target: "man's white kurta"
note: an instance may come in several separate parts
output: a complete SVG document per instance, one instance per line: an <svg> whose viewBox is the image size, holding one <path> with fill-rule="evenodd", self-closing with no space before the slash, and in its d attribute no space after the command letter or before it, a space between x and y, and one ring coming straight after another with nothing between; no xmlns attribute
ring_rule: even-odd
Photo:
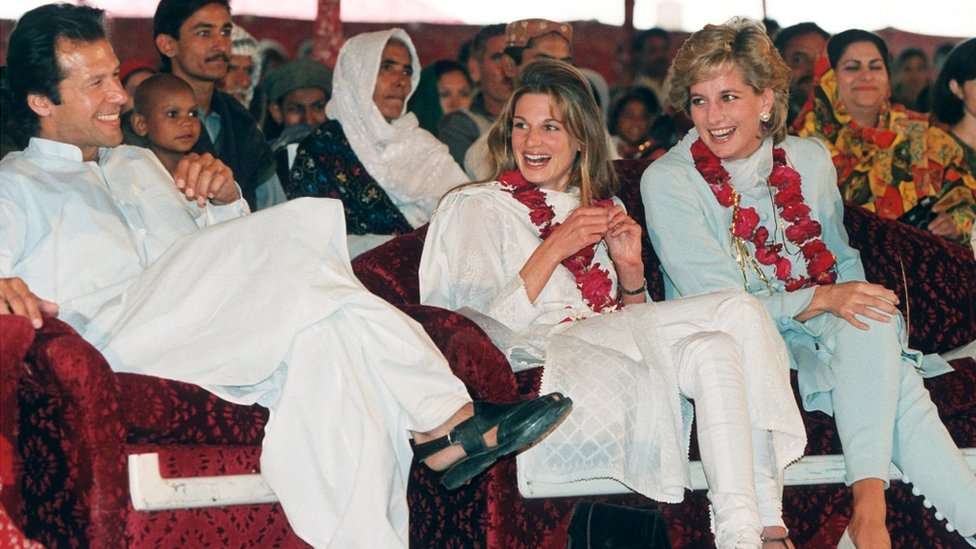
<svg viewBox="0 0 976 549"><path fill-rule="evenodd" d="M12 153L0 163L0 277L22 277L35 294L61 305L61 316L104 353L114 370L148 374L202 385L223 398L244 404L258 402L271 408L262 457L262 473L276 492L296 533L317 547L407 547L406 482L412 455L407 442L407 429L425 431L439 425L470 399L462 383L452 376L446 362L418 324L365 290L353 275L345 246L345 230L341 203L323 199L301 199L248 216L245 202L201 208L181 197L165 169L148 150L125 146L100 150L98 162L84 162L78 147L35 138L23 153Z"/></svg>

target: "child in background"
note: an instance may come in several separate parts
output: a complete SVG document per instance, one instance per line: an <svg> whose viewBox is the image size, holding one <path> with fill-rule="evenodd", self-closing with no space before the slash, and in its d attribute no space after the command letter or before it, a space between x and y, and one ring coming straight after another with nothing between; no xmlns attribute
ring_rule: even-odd
<svg viewBox="0 0 976 549"><path fill-rule="evenodd" d="M135 92L132 128L135 133L148 141L147 145L154 153L166 169L173 174L179 161L190 151L198 139L201 129L199 111L192 88L183 80L166 72L151 77L139 85Z"/></svg>

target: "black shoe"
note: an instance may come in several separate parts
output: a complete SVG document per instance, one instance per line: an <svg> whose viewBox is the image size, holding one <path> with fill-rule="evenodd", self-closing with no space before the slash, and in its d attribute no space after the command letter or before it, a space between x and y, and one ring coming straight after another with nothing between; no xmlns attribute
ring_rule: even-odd
<svg viewBox="0 0 976 549"><path fill-rule="evenodd" d="M482 401L474 401L474 415L453 428L449 435L421 444L412 444L415 460L422 460L454 444L460 444L467 454L444 472L440 483L446 488L452 490L463 485L492 465L497 459L505 455L525 449L544 438L568 415L572 408L572 400L558 393L552 393L535 399L505 404ZM497 426L497 446L485 446L484 434Z"/></svg>

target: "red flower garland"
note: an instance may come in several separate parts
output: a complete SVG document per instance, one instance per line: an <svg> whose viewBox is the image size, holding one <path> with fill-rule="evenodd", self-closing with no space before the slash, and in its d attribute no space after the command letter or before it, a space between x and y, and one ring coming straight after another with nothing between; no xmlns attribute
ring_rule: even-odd
<svg viewBox="0 0 976 549"><path fill-rule="evenodd" d="M773 166L768 181L775 191L773 200L779 211L779 215L790 224L785 230L786 239L798 246L807 263L807 277L792 276L792 265L789 259L782 255L783 243L768 242L770 234L768 229L759 225L759 216L754 208L743 208L739 206L740 195L731 187L729 174L723 167L720 159L699 139L690 147L696 168L708 184L719 203L723 206L733 208L733 220L731 231L732 237L753 243L755 248L754 257L761 265L774 265L776 277L785 283L786 290L790 292L818 284L830 284L836 281L836 259L820 237L822 230L821 225L810 217L810 208L804 203L799 172L787 165L785 151L781 148L773 148Z"/></svg>
<svg viewBox="0 0 976 549"><path fill-rule="evenodd" d="M572 274L584 300L591 310L598 313L615 308L619 305L618 300L610 295L614 285L608 273L598 262L594 262L596 245L585 246L561 262ZM555 213L551 205L547 202L545 193L537 186L527 181L518 170L512 170L502 174L499 179L503 189L528 208L530 221L539 228L540 237L544 240L550 236L559 223L553 223ZM597 206L606 207L612 206L612 200L599 200L592 203Z"/></svg>

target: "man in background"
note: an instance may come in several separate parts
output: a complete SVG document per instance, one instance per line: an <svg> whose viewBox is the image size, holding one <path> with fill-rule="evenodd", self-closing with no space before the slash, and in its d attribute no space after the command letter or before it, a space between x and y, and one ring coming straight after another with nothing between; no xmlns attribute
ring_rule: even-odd
<svg viewBox="0 0 976 549"><path fill-rule="evenodd" d="M155 45L161 56L163 72L170 72L186 81L193 88L202 117L203 130L193 152L210 153L219 158L231 168L247 202L254 211L285 201L285 196L276 173L270 148L252 115L233 97L217 90L217 83L227 75L231 53L231 38L233 26L228 0L161 0L154 15L153 28Z"/></svg>

